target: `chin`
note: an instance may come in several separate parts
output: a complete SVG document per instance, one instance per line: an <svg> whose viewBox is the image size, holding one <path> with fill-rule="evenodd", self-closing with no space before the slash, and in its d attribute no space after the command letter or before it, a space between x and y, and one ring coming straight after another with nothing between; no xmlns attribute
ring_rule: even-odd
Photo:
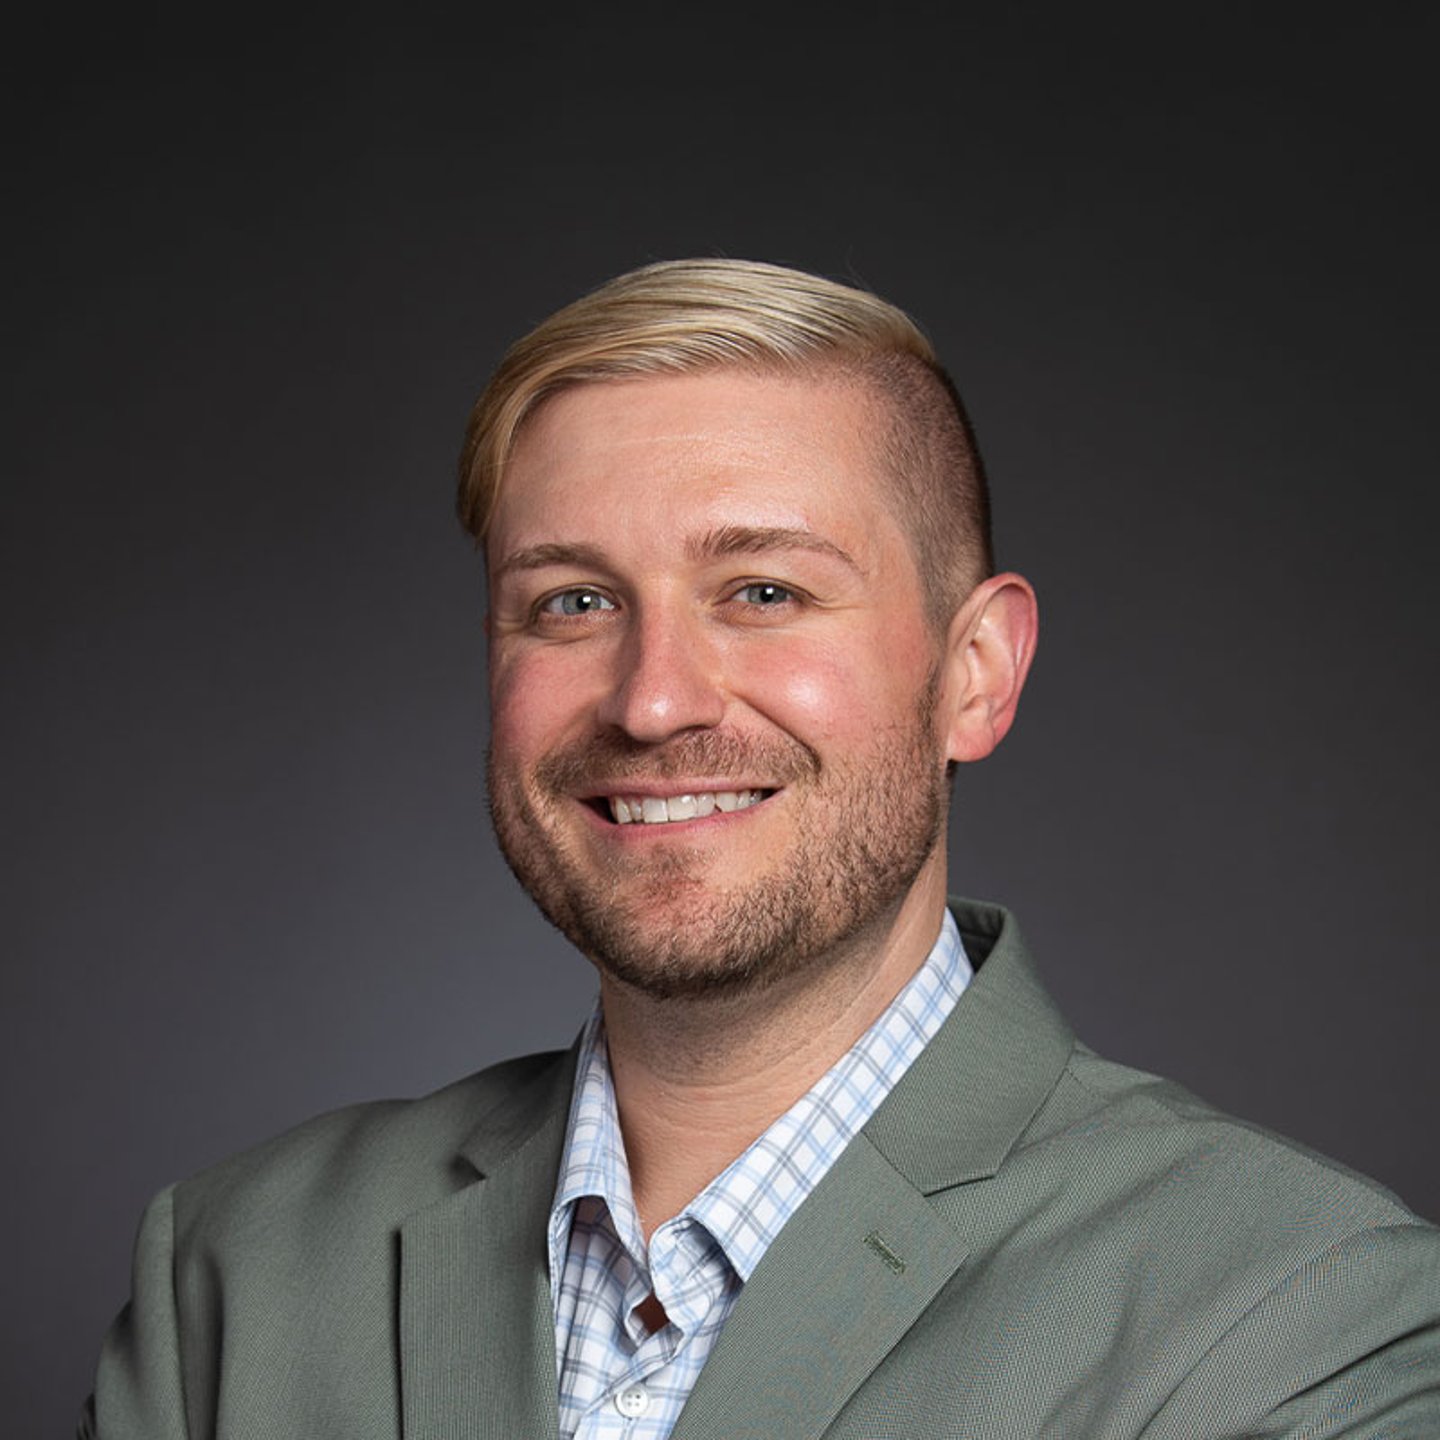
<svg viewBox="0 0 1440 1440"><path fill-rule="evenodd" d="M897 912L929 854L916 849L909 864L868 872L863 883L834 884L836 877L773 874L719 895L692 875L675 875L662 884L655 876L643 896L620 898L613 889L603 894L531 888L531 893L552 923L610 980L656 1000L718 999L757 993L810 972L821 973L839 963L860 936Z"/></svg>

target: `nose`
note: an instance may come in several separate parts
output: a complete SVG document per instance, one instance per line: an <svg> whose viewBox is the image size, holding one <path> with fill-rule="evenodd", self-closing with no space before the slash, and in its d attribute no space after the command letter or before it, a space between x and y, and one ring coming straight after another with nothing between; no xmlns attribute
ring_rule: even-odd
<svg viewBox="0 0 1440 1440"><path fill-rule="evenodd" d="M687 729L708 728L718 725L724 713L724 700L718 673L718 659L698 625L675 614L634 615L615 653L613 675L599 708L598 719L642 743L659 743Z"/></svg>

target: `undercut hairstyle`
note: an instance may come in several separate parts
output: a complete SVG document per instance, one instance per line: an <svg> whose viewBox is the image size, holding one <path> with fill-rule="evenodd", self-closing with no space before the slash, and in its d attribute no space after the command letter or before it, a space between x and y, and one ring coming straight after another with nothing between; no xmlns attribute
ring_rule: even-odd
<svg viewBox="0 0 1440 1440"><path fill-rule="evenodd" d="M854 383L868 395L883 426L876 438L877 459L894 491L896 515L912 541L932 620L943 627L976 584L993 572L988 486L972 429L956 389L921 330L904 312L868 292L789 268L730 259L688 259L652 264L619 276L552 315L509 349L472 410L460 459L458 509L461 524L483 546L515 444L526 422L550 397L576 386L728 368L792 379Z"/></svg>

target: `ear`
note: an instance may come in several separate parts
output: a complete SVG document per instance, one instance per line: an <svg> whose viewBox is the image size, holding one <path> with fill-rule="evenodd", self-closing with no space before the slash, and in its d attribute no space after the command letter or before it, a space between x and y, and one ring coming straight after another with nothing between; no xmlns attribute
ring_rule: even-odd
<svg viewBox="0 0 1440 1440"><path fill-rule="evenodd" d="M940 716L945 725L946 759L967 763L989 756L1011 727L1038 638L1038 609L1033 586L1019 574L1002 573L979 584L957 613L948 631Z"/></svg>

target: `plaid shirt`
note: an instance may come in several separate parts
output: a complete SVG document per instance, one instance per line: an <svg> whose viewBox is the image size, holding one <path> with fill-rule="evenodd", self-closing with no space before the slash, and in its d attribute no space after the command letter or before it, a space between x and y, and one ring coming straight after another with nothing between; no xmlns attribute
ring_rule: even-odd
<svg viewBox="0 0 1440 1440"><path fill-rule="evenodd" d="M677 1216L656 1227L647 1250L634 1205L598 1006L583 1033L565 1147L549 1227L549 1268L555 1309L560 1435L585 1439L666 1440L737 1297L769 1245L946 1019L972 975L956 925L947 910L939 938L921 969L852 1049ZM663 1306L669 1322L650 1335L633 1311L653 1293Z"/></svg>

